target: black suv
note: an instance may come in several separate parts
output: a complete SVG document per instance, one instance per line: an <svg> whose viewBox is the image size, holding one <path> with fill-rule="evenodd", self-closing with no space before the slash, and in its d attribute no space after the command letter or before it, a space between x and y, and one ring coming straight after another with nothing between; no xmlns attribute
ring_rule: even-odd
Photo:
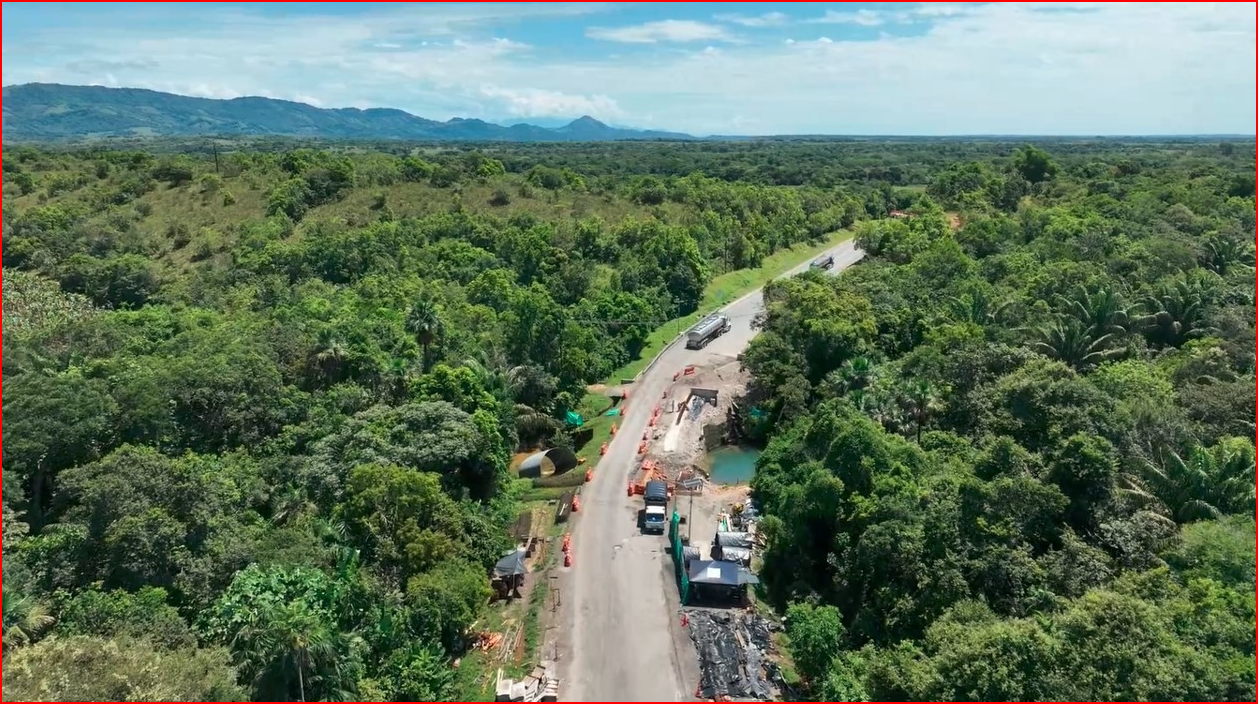
<svg viewBox="0 0 1258 704"><path fill-rule="evenodd" d="M813 261L810 266L815 269L831 269L834 265L834 258L833 254L827 254Z"/></svg>

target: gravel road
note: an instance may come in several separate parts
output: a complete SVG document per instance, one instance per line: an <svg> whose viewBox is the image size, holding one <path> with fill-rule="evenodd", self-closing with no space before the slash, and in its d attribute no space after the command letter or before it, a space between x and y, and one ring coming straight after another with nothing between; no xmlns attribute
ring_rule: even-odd
<svg viewBox="0 0 1258 704"><path fill-rule="evenodd" d="M665 537L640 535L635 522L641 499L626 497L626 483L636 463L636 449L653 407L670 384L674 373L688 364L704 364L736 357L753 338L752 320L762 307L762 292L758 290L725 307L732 329L701 350L688 350L681 341L669 346L634 384L620 431L613 440L592 481L582 492L581 511L572 532L574 564L564 577L559 642L561 681L560 701L692 701L698 678L698 664L688 639L683 638L677 618L678 599ZM836 262L830 273L837 273L860 260L863 254L850 240L831 250ZM808 263L790 273L806 270Z"/></svg>

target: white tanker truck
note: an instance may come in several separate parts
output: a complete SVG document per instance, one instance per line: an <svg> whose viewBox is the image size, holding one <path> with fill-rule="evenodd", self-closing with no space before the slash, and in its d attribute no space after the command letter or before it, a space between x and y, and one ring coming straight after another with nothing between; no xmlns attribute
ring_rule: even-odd
<svg viewBox="0 0 1258 704"><path fill-rule="evenodd" d="M700 349L706 346L712 340L730 330L731 326L728 316L721 313L713 313L700 321L687 332L686 348L691 349Z"/></svg>

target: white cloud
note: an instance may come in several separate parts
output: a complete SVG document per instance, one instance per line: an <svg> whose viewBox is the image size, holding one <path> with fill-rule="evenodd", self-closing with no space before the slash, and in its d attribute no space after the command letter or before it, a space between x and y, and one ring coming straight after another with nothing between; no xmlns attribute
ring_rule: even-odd
<svg viewBox="0 0 1258 704"><path fill-rule="evenodd" d="M961 4L939 3L923 4L909 11L913 15L924 17L950 17L968 13L972 8Z"/></svg>
<svg viewBox="0 0 1258 704"><path fill-rule="evenodd" d="M738 14L720 14L713 16L716 20L748 27L758 28L783 26L790 23L790 17L783 12L769 12L756 16L750 16Z"/></svg>
<svg viewBox="0 0 1258 704"><path fill-rule="evenodd" d="M877 26L883 24L884 18L882 13L866 9L862 9L852 12L828 10L823 16L807 20L808 23L817 24L854 24L864 26Z"/></svg>
<svg viewBox="0 0 1258 704"><path fill-rule="evenodd" d="M990 134L1128 134L1253 131L1255 120L1255 17L1252 5L1173 3L1124 5L987 4L962 6L962 12L915 19L913 36L903 35L898 8L884 13L883 35L850 42L841 29L824 27L829 43L812 36L754 44L701 36L682 52L658 31L619 56L606 45L561 51L485 17L511 11L444 6L419 11L300 18L267 16L244 7L231 16L180 16L179 31L143 25L132 12L101 13L90 23L34 33L5 29L3 72L4 83L107 81L120 85L220 97L260 95L344 105L397 107L428 118L593 114L622 124L703 133ZM493 30L466 31L469 22L489 22ZM454 35L430 31L434 27L453 28ZM378 43L399 44L400 49L379 49ZM491 40L485 32L516 38Z"/></svg>
<svg viewBox="0 0 1258 704"><path fill-rule="evenodd" d="M661 20L641 24L621 27L591 27L586 30L586 36L595 39L627 43L686 42L703 41L733 41L732 37L721 26L690 20Z"/></svg>
<svg viewBox="0 0 1258 704"><path fill-rule="evenodd" d="M488 98L503 101L508 114L521 117L542 116L570 117L577 115L587 115L608 119L617 119L625 115L614 100L605 95L580 95L568 94L558 91L531 88L525 89L511 89L490 85L481 86L480 94Z"/></svg>

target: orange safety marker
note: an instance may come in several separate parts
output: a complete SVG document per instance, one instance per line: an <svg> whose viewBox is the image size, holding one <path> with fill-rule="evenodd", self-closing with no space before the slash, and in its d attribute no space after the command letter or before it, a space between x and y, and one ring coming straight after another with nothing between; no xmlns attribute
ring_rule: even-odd
<svg viewBox="0 0 1258 704"><path fill-rule="evenodd" d="M634 490L633 486L632 481L627 482L627 495L631 497L634 495Z"/></svg>
<svg viewBox="0 0 1258 704"><path fill-rule="evenodd" d="M602 442L599 452L600 456L605 456L607 452L607 444L605 441L603 444Z"/></svg>
<svg viewBox="0 0 1258 704"><path fill-rule="evenodd" d="M616 435L617 429L617 425L613 421L610 428L610 432L612 436Z"/></svg>
<svg viewBox="0 0 1258 704"><path fill-rule="evenodd" d="M573 562L572 554L569 552L564 554L564 567L571 567Z"/></svg>
<svg viewBox="0 0 1258 704"><path fill-rule="evenodd" d="M572 513L578 513L580 508L579 495L574 495L572 500L571 509Z"/></svg>
<svg viewBox="0 0 1258 704"><path fill-rule="evenodd" d="M571 537L569 533L565 533L563 540L563 551L567 553L570 549L571 543Z"/></svg>
<svg viewBox="0 0 1258 704"><path fill-rule="evenodd" d="M658 416L653 416L649 419L648 424L650 427L654 427L656 425L657 417Z"/></svg>
<svg viewBox="0 0 1258 704"><path fill-rule="evenodd" d="M646 444L647 443L643 442L639 444L638 450L638 454L643 454L645 450Z"/></svg>
<svg viewBox="0 0 1258 704"><path fill-rule="evenodd" d="M592 469L587 469L585 473L585 482L588 483L592 480Z"/></svg>

